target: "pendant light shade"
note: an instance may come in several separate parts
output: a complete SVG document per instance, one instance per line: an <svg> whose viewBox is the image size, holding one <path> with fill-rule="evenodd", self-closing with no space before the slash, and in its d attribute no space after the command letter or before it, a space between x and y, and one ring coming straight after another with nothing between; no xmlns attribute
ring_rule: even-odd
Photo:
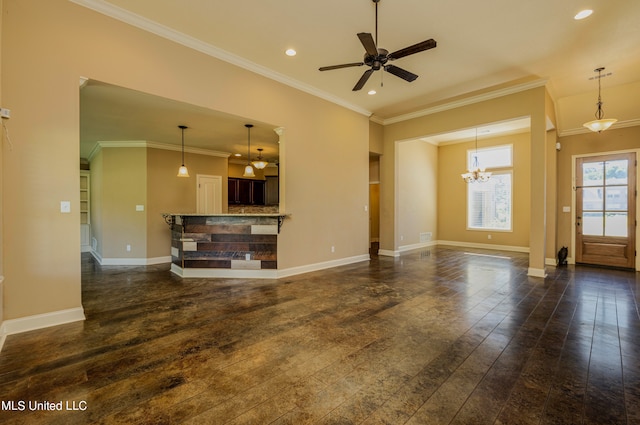
<svg viewBox="0 0 640 425"><path fill-rule="evenodd" d="M268 162L262 158L261 153L263 150L263 148L259 148L257 149L259 153L257 160L251 162L256 169L264 169L268 164Z"/></svg>
<svg viewBox="0 0 640 425"><path fill-rule="evenodd" d="M467 173L461 174L462 179L467 183L472 183L479 182L481 183L486 182L490 179L492 172L486 172L484 168L480 168L479 165L477 149L477 127L475 130L475 154L473 158L473 162L472 166Z"/></svg>
<svg viewBox="0 0 640 425"><path fill-rule="evenodd" d="M184 130L188 128L187 126L183 125L182 125L177 126L181 129L182 135L182 164L179 168L177 176L180 177L189 177L188 169L187 168L184 163Z"/></svg>
<svg viewBox="0 0 640 425"><path fill-rule="evenodd" d="M251 164L250 157L250 134L251 128L254 126L251 124L245 124L245 126L248 130L248 148L247 161L247 165L245 166L245 170L243 174L244 177L255 177L254 169L253 168Z"/></svg>
<svg viewBox="0 0 640 425"><path fill-rule="evenodd" d="M616 119L603 119L604 115L604 111L602 110L601 89L601 72L606 68L602 67L594 70L594 72L598 72L598 96L597 109L595 114L596 120L591 121L583 124L583 126L595 132L599 133L609 128L613 124L618 120Z"/></svg>

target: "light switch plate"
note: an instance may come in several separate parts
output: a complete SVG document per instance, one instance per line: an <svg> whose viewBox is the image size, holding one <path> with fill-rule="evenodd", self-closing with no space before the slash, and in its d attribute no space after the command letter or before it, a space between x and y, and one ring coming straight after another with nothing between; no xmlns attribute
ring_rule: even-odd
<svg viewBox="0 0 640 425"><path fill-rule="evenodd" d="M144 205L136 205L136 211L144 211Z"/></svg>
<svg viewBox="0 0 640 425"><path fill-rule="evenodd" d="M61 201L60 204L60 212L63 213L70 213L71 211L71 205L70 201Z"/></svg>

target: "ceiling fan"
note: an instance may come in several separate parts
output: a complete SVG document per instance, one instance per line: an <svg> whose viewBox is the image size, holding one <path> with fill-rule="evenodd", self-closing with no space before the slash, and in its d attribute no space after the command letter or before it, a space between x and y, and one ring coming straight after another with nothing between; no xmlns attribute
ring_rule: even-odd
<svg viewBox="0 0 640 425"><path fill-rule="evenodd" d="M376 27L375 25L376 36L375 41L371 33L358 33L357 35L365 50L364 61L352 63L320 67L319 71L325 71L343 68L367 65L371 68L366 70L352 90L357 91L363 87L373 72L382 69L408 82L414 81L419 76L404 69L391 64L387 64L388 62L433 48L437 45L435 40L430 39L390 53L385 49L377 47L378 29L378 4L380 0L371 0L375 3L376 11Z"/></svg>

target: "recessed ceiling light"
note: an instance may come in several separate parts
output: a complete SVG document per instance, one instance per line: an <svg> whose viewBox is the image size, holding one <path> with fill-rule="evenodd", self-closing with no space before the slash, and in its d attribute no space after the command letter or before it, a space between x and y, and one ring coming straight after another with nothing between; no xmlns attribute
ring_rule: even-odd
<svg viewBox="0 0 640 425"><path fill-rule="evenodd" d="M593 12L593 10L587 9L585 9L576 14L574 17L575 20L579 20L584 19L590 16Z"/></svg>
<svg viewBox="0 0 640 425"><path fill-rule="evenodd" d="M368 93L370 95L375 95L377 92L374 90L369 90Z"/></svg>
<svg viewBox="0 0 640 425"><path fill-rule="evenodd" d="M297 54L296 50L290 48L285 51L285 54L288 56L295 56Z"/></svg>
<svg viewBox="0 0 640 425"><path fill-rule="evenodd" d="M234 153L234 156L239 157L241 157L241 154L240 153L236 153L235 155Z"/></svg>

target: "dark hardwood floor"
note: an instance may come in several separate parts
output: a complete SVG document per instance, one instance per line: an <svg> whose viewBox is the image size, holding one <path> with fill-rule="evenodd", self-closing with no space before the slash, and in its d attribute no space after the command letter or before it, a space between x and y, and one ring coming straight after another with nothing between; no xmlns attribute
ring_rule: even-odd
<svg viewBox="0 0 640 425"><path fill-rule="evenodd" d="M0 422L6 424L92 424L96 423L203 424L567 424L640 424L640 333L638 273L582 267L549 268L548 279L526 277L528 258L525 254L438 247L393 258L381 257L357 264L278 280L181 279L168 272L168 265L145 267L99 267L88 255L82 258L83 300L87 321L9 336L0 355ZM30 410L46 400L53 407L62 402L63 411Z"/></svg>

